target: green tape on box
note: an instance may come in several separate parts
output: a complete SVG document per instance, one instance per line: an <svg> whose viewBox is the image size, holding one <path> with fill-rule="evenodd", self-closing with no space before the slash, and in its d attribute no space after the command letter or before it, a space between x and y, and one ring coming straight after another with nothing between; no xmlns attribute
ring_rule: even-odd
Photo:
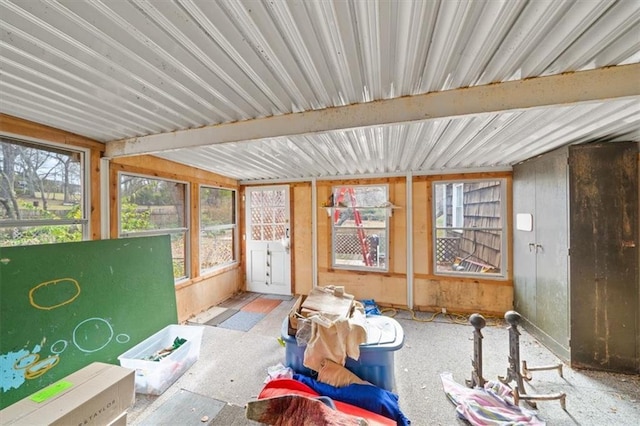
<svg viewBox="0 0 640 426"><path fill-rule="evenodd" d="M41 390L30 396L30 399L35 402L40 403L45 401L48 399L53 397L74 385L71 382L62 380L47 387Z"/></svg>

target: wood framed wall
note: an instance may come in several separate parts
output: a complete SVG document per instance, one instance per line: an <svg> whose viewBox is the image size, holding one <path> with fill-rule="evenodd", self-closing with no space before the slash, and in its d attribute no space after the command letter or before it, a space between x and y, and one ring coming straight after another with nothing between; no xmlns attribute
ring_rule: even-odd
<svg viewBox="0 0 640 426"><path fill-rule="evenodd" d="M311 182L291 182L292 224L292 294L308 294L313 284L313 231L317 238L317 284L321 286L332 285L344 285L349 292L362 299L374 299L383 306L407 307L409 303L407 291L407 212L407 183L404 177L320 181L316 183L317 227L313 229L312 198L313 190ZM117 238L117 175L120 171L188 182L191 189L191 236L193 242L199 232L198 213L198 185L202 184L238 190L240 209L238 219L241 253L238 264L205 276L199 276L197 247L193 247L191 254L191 279L176 286L179 320L183 321L220 302L244 288L244 245L242 239L244 228L243 190L236 180L150 156L120 158L110 161L109 178L109 206L110 214L109 235L100 235L100 163L104 150L104 144L60 130L0 114L0 131L8 134L79 147L88 148L91 154L88 160L91 192L90 228L92 239ZM419 176L412 179L412 205L413 307L418 310L437 311L444 307L450 312L477 312L500 315L513 307L513 282L511 271L505 280L447 277L436 275L430 269L432 235L431 188L433 181L450 179L507 178L507 211L511 212L511 173L481 173L438 176ZM390 201L400 207L390 219L389 230L390 244L388 256L389 268L388 272L371 272L340 270L331 268L331 233L330 220L320 206L329 196L334 185L364 185L369 184L388 184ZM509 246L512 239L511 213L506 217ZM510 258L508 270L512 271L512 262Z"/></svg>
<svg viewBox="0 0 640 426"><path fill-rule="evenodd" d="M176 293L178 318L181 322L225 300L241 289L243 285L243 272L241 259L234 265L214 271L205 275L200 275L199 266L199 247L197 243L200 234L199 213L199 186L202 184L210 186L236 190L236 195L240 196L239 186L236 180L152 156L139 156L118 158L110 161L109 177L110 209L110 238L118 238L118 202L119 184L118 173L123 172L137 174L160 178L187 182L190 188L190 198L189 202L190 210L190 239L191 243L189 279L176 284Z"/></svg>
<svg viewBox="0 0 640 426"><path fill-rule="evenodd" d="M390 178L361 179L322 181L317 183L317 204L319 211L317 215L317 234L318 286L337 285L345 286L345 291L353 295L358 299L372 299L390 306L407 306L406 215L402 211L402 207L406 206L406 184L404 176ZM346 270L332 268L332 248L331 221L321 203L329 198L334 186L365 185L384 184L388 185L389 201L399 207L389 219L388 231L389 245L387 256L388 268L387 272Z"/></svg>
<svg viewBox="0 0 640 426"><path fill-rule="evenodd" d="M457 312L466 314L475 312L502 317L506 311L513 309L513 262L510 255L512 236L512 177L510 172L502 172L490 173L483 173L419 176L413 178L413 242L414 276L413 291L414 309L423 311L440 312L443 307L449 312ZM434 183L443 180L468 180L471 179L505 179L506 183L505 193L507 194L505 224L507 246L506 279L498 279L475 277L460 277L436 275L432 269L433 213L432 187Z"/></svg>
<svg viewBox="0 0 640 426"><path fill-rule="evenodd" d="M387 272L343 270L331 267L331 222L320 206L317 214L317 231L318 286L344 285L347 292L360 299L373 299L382 306L405 308L409 306L407 264L407 256L413 256L412 295L414 309L433 312L446 308L448 312L472 313L476 312L503 317L505 311L513 309L513 284L511 256L507 256L507 276L503 279L475 277L457 277L437 275L432 271L432 238L433 234L432 211L432 183L441 180L490 179L506 179L506 228L507 250L509 252L512 238L511 197L512 181L510 172L424 176L413 177L411 185L412 203L412 253L407 253L407 182L404 177L317 181L316 205L319 206L329 197L333 186L385 184L389 185L389 200L400 208L394 211L389 223L389 250L388 257L389 267ZM296 212L296 219L306 224L311 222L309 204L298 199L293 207ZM312 281L309 268L296 261L294 268L297 283ZM298 242L293 249L308 252L312 250L310 241L306 243ZM295 289L297 294L306 294L311 288L307 285L298 285Z"/></svg>

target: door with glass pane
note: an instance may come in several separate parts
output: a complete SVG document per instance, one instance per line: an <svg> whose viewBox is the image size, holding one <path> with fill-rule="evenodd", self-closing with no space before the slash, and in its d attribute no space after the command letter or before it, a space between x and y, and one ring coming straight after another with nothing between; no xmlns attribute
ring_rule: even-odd
<svg viewBox="0 0 640 426"><path fill-rule="evenodd" d="M260 293L287 295L291 295L290 213L289 204L289 186L284 186L261 187L247 188L245 194L246 234L245 238L247 258L246 264L247 290Z"/></svg>

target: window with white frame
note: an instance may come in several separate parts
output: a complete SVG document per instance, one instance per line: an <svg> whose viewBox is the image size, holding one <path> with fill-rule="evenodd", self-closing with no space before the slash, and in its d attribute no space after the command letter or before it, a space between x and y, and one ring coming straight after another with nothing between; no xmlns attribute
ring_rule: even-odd
<svg viewBox="0 0 640 426"><path fill-rule="evenodd" d="M473 275L492 275L498 277L505 277L506 222L505 179L489 179L487 180L471 180L448 182L444 181L434 183L433 187L434 259L434 270L436 274Z"/></svg>
<svg viewBox="0 0 640 426"><path fill-rule="evenodd" d="M204 272L236 262L237 231L236 222L236 190L200 186L200 240L199 245L200 271Z"/></svg>
<svg viewBox="0 0 640 426"><path fill-rule="evenodd" d="M120 173L119 178L119 236L126 237L170 234L171 239L171 247L174 278L180 280L188 277L189 263L188 206L188 187L186 183L143 176Z"/></svg>
<svg viewBox="0 0 640 426"><path fill-rule="evenodd" d="M86 181L85 150L50 144L0 137L0 246L16 246L78 241L88 238L88 230Z"/></svg>
<svg viewBox="0 0 640 426"><path fill-rule="evenodd" d="M357 186L339 186L333 188L331 199L326 211L330 215L332 226L332 261L333 267L350 269L387 271L388 234L389 217L391 213L387 185L359 185Z"/></svg>

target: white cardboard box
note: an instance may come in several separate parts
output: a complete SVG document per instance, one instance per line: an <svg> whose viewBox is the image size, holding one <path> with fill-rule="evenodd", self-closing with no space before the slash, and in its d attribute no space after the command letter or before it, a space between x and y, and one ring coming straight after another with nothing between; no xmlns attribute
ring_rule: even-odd
<svg viewBox="0 0 640 426"><path fill-rule="evenodd" d="M133 405L135 400L134 385L134 374L133 370L110 364L95 362L19 401L0 411L0 424L5 425L74 425L108 425L124 418L126 423L126 410Z"/></svg>
<svg viewBox="0 0 640 426"><path fill-rule="evenodd" d="M180 325L169 325L132 348L118 357L121 366L135 370L135 389L136 393L160 395L195 363L199 356L201 342L204 326ZM150 361L145 358L164 348L171 347L176 337L185 338L186 342L176 349L169 355L158 361Z"/></svg>

